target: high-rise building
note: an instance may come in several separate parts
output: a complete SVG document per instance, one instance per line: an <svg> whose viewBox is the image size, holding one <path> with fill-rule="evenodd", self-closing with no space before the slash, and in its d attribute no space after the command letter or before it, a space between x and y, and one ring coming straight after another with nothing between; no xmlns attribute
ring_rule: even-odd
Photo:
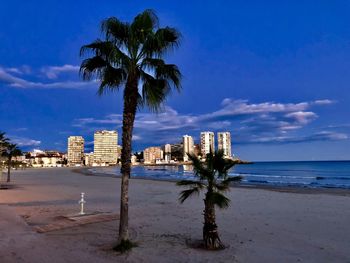
<svg viewBox="0 0 350 263"><path fill-rule="evenodd" d="M194 150L194 144L192 136L186 135L184 135L183 138L183 158L184 162L186 162L190 159L189 158L187 154L193 154Z"/></svg>
<svg viewBox="0 0 350 263"><path fill-rule="evenodd" d="M166 144L164 147L164 158L165 162L169 163L171 160L171 146L170 144Z"/></svg>
<svg viewBox="0 0 350 263"><path fill-rule="evenodd" d="M224 157L230 158L232 156L231 151L231 137L230 132L218 132L218 150L222 150L224 155Z"/></svg>
<svg viewBox="0 0 350 263"><path fill-rule="evenodd" d="M182 143L171 144L171 156L172 160L177 161L182 161L183 159L183 143L181 142Z"/></svg>
<svg viewBox="0 0 350 263"><path fill-rule="evenodd" d="M148 164L155 163L159 160L162 160L163 158L163 152L160 147L148 147L150 148L146 148L143 153L144 157L144 163Z"/></svg>
<svg viewBox="0 0 350 263"><path fill-rule="evenodd" d="M101 130L103 131L99 131L95 132L94 137L94 162L99 165L103 165L116 164L118 161L118 135L117 131L113 131Z"/></svg>
<svg viewBox="0 0 350 263"><path fill-rule="evenodd" d="M70 166L79 166L83 164L84 154L84 141L83 137L79 136L70 136L68 139L68 156L67 158L69 167Z"/></svg>
<svg viewBox="0 0 350 263"><path fill-rule="evenodd" d="M207 131L205 132L201 132L200 136L201 138L201 142L200 140L201 146L201 151L202 157L204 157L205 158L208 153L213 152L215 151L215 147L214 134L215 133Z"/></svg>

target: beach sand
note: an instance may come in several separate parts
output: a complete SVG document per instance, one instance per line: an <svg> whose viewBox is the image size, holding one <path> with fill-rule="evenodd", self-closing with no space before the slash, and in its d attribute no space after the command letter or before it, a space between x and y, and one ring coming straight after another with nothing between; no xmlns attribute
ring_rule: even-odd
<svg viewBox="0 0 350 263"><path fill-rule="evenodd" d="M69 168L52 168L50 169L31 169L13 172L13 189L0 190L0 263L15 262L194 262L350 262L350 196L348 192L293 190L286 191L279 189L233 188L227 194L231 200L231 206L226 210L217 210L217 221L222 241L229 247L224 250L218 251L207 251L192 247L201 239L202 229L203 196L195 197L182 204L177 201L180 189L172 182L132 179L130 183L130 237L139 245L129 253L120 255L111 249L117 239L118 220L96 223L40 234L35 231L35 227L54 223L62 220L62 216L78 214L80 193L85 192L87 212L104 212L119 213L120 178L89 176L79 173L75 173Z"/></svg>

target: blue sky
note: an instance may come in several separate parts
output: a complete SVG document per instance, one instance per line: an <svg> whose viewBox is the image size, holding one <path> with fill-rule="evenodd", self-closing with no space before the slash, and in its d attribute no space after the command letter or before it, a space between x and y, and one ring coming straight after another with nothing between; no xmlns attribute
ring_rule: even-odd
<svg viewBox="0 0 350 263"><path fill-rule="evenodd" d="M66 150L68 135L81 135L85 137L87 151L92 149L93 131L101 129L116 129L121 132L122 99L119 93L101 97L96 96L97 84L84 82L79 78L78 71L81 62L79 48L101 36L99 31L100 21L113 15L127 22L146 8L154 9L160 18L161 26L170 25L181 31L183 37L181 47L167 58L169 62L178 64L184 76L182 84L183 91L170 96L162 113L157 115L141 110L136 119L133 146L134 150L140 150L147 146L179 142L183 134L193 135L197 143L200 131L231 131L233 152L245 160L350 160L350 95L349 91L350 71L350 3L346 1L252 1L46 1L29 1L10 0L2 2L0 13L0 130L4 131L25 150L36 148Z"/></svg>

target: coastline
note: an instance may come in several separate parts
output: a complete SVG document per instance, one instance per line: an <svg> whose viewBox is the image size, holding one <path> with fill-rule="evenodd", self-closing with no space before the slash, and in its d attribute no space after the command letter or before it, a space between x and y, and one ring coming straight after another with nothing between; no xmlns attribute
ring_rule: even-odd
<svg viewBox="0 0 350 263"><path fill-rule="evenodd" d="M256 184L245 184L241 183L239 184L235 184L230 187L235 188L251 189L252 190L257 189L285 193L308 194L325 194L343 196L350 196L350 189L336 188L321 188L323 187L315 188L309 187L287 186L268 185ZM73 168L72 171L76 173L84 174L86 176L106 177L115 178L120 178L120 176L111 174L103 173L95 173L90 171L91 168L96 169L102 169L107 167L81 167L77 168ZM173 179L166 179L162 178L158 179L142 176L135 177L131 179L135 180L147 180L156 181L175 182L179 180Z"/></svg>

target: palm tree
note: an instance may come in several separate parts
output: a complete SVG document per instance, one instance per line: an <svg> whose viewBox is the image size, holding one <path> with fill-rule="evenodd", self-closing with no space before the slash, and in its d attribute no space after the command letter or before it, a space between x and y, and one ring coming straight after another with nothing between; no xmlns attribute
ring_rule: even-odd
<svg viewBox="0 0 350 263"><path fill-rule="evenodd" d="M83 60L80 68L80 72L84 80L90 80L96 77L100 82L98 94L101 95L108 91L117 91L123 86L123 98L124 102L123 109L122 138L121 171L122 175L121 190L119 237L119 244L129 240L128 227L128 189L131 165L131 147L133 126L137 109L146 106L152 111L159 111L172 87L179 91L181 87L180 82L181 74L177 66L173 64L166 64L163 58L168 51L178 47L180 35L176 29L168 27L160 28L156 14L151 10L146 10L134 18L132 23L122 22L114 17L108 18L102 22L101 30L105 39L98 39L90 44L83 46L80 52L81 56L92 53L92 57Z"/></svg>
<svg viewBox="0 0 350 263"><path fill-rule="evenodd" d="M5 146L8 141L8 138L5 137L5 133L4 132L0 132L0 156L5 149L7 147Z"/></svg>
<svg viewBox="0 0 350 263"><path fill-rule="evenodd" d="M217 229L215 211L215 206L223 209L229 206L230 201L223 193L230 189L230 182L239 181L243 178L241 176L229 177L228 172L237 162L230 159L225 159L222 151L217 151L214 156L212 152L207 155L204 163L201 162L199 158L192 154L188 154L189 158L192 162L195 174L198 180L184 180L177 182L177 185L190 187L188 189L184 190L180 193L179 201L183 203L186 199L194 194L199 194L201 190L206 190L204 201L204 215L203 238L205 248L210 249L220 249L225 248L219 237Z"/></svg>
<svg viewBox="0 0 350 263"><path fill-rule="evenodd" d="M5 143L6 148L5 149L2 154L3 156L7 158L7 166L8 170L7 177L7 182L10 182L10 175L12 163L12 157L14 157L22 155L22 151L18 148L17 144L15 144L7 142L8 143Z"/></svg>
<svg viewBox="0 0 350 263"><path fill-rule="evenodd" d="M0 132L0 175L2 175L2 168L3 170L2 163L3 165L2 161L3 153L6 148L6 143L8 142L8 138L5 137L5 133L4 132Z"/></svg>

